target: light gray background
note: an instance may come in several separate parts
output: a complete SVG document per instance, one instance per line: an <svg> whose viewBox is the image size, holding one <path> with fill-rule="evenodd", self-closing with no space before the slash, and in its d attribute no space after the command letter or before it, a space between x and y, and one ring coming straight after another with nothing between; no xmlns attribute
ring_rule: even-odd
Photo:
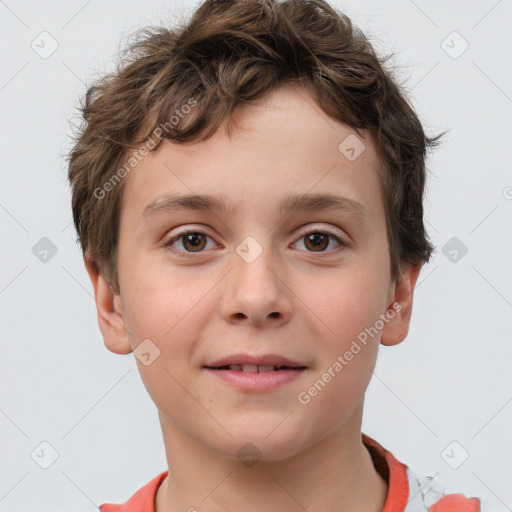
<svg viewBox="0 0 512 512"><path fill-rule="evenodd" d="M95 72L110 69L120 42L137 28L193 8L195 4L158 1L46 1L0 0L1 67L0 72L1 173L0 208L1 231L0 302L1 310L0 511L93 511L102 502L122 502L167 467L156 410L140 379L133 355L115 355L106 350L98 327L92 288L84 267L71 220L70 197L62 155L69 147L69 118ZM419 474L433 475L448 491L483 497L484 511L512 511L512 388L511 384L512 284L511 258L512 180L511 164L512 92L512 4L511 0L459 2L397 0L389 1L332 1L371 37L378 51L395 51L394 62L410 90L411 98L429 134L450 129L442 147L432 154L426 208L427 227L438 252L418 278L410 335L397 347L382 347L374 378L368 389L363 429ZM58 49L46 59L32 49L45 30L58 42ZM32 249L45 236L57 247L57 253L42 263ZM456 236L469 250L454 263L441 249ZM58 459L46 470L37 464L51 453L41 442L47 441L58 453ZM464 38L469 48L458 57ZM456 470L463 457L465 449L470 457Z"/></svg>

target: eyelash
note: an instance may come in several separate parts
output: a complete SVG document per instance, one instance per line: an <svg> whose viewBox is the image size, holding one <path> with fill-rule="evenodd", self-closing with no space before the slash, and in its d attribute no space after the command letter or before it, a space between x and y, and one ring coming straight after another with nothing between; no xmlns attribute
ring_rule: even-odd
<svg viewBox="0 0 512 512"><path fill-rule="evenodd" d="M329 253L335 251L341 247L345 248L349 246L348 242L347 242L329 230L319 229L314 229L302 234L298 239L299 240L310 234L319 234L326 235L332 238L341 245L337 248L327 251L320 251L317 253L321 254L325 252ZM177 241L189 234L200 234L214 240L210 236L203 232L198 230L188 230L177 234L167 241L164 245L165 247L169 247ZM203 250L196 253L172 249L170 249L180 257L186 258L193 257L194 254L200 254L206 251ZM314 254L316 251L306 251Z"/></svg>

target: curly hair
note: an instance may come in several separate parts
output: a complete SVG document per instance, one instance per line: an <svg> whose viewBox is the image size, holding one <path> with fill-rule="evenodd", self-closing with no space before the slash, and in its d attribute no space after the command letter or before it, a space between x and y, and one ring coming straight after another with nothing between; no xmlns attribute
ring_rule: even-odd
<svg viewBox="0 0 512 512"><path fill-rule="evenodd" d="M415 265L427 263L434 248L429 241L423 222L423 199L426 176L426 150L435 146L443 133L434 138L428 138L404 91L385 65L389 57L378 56L366 36L347 17L322 0L207 0L197 7L190 19L173 27L145 27L135 33L135 39L125 49L115 71L101 76L88 89L80 106L81 122L68 155L68 179L71 185L73 218L84 258L94 263L115 293L119 293L117 258L119 222L126 176L141 157L157 148L164 139L183 144L206 140L225 121L230 135L234 112L238 105L251 102L287 83L298 85L311 94L324 113L356 130L366 130L375 146L380 162L378 174L384 199L392 278L399 280L404 262Z"/></svg>

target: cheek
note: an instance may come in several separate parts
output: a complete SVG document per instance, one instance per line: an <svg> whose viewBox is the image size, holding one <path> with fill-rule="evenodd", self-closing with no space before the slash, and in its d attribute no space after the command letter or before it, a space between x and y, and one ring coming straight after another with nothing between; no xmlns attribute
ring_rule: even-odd
<svg viewBox="0 0 512 512"><path fill-rule="evenodd" d="M367 328L373 326L385 309L386 288L382 273L362 265L356 268L345 268L335 272L321 280L315 279L315 286L306 285L297 294L302 297L308 297L304 302L306 311L310 310L311 314L307 313L308 322L314 322L318 327L318 342L323 344L324 349L328 352L343 350L354 339Z"/></svg>
<svg viewBox="0 0 512 512"><path fill-rule="evenodd" d="M339 271L335 277L324 282L316 280L315 292L309 294L306 306L314 315L308 314L309 327L314 326L315 347L314 351L318 362L315 373L309 384L311 393L307 392L319 415L325 412L325 421L329 423L338 421L349 414L360 401L371 378L378 352L381 330L375 326L380 314L384 312L385 285L381 274L364 266L357 268L346 268ZM337 411L331 418L330 411Z"/></svg>
<svg viewBox="0 0 512 512"><path fill-rule="evenodd" d="M130 327L130 334L136 344L145 338L150 338L161 348L170 348L176 341L189 338L201 325L197 322L199 314L205 307L206 302L201 300L211 286L204 280L185 279L181 276L166 275L156 268L152 268L145 272L141 272L138 277L127 284L125 297L127 322Z"/></svg>
<svg viewBox="0 0 512 512"><path fill-rule="evenodd" d="M201 325L198 321L198 313L205 310L206 302L198 302L205 293L202 284L191 294L191 285L187 283L178 285L176 280L171 284L159 279L153 279L150 272L143 275L143 282L132 282L131 287L127 286L126 309L126 318L129 329L130 341L135 353L135 358L143 384L157 408L163 411L175 411L177 417L192 417L198 413L197 404L186 390L189 386L187 374L190 363L190 356ZM141 354L149 353L147 359Z"/></svg>
<svg viewBox="0 0 512 512"><path fill-rule="evenodd" d="M337 296L325 306L330 312L321 318L330 328L321 327L316 348L317 364L314 373L306 384L300 403L304 404L308 413L317 418L322 430L327 433L335 429L352 416L361 404L372 375L379 349L380 331L371 329L380 313L368 303L368 298L365 293Z"/></svg>

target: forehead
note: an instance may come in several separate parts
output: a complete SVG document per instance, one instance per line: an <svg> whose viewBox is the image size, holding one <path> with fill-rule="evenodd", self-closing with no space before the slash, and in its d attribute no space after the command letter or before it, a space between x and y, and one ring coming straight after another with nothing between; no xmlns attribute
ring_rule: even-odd
<svg viewBox="0 0 512 512"><path fill-rule="evenodd" d="M142 218L167 196L206 195L223 198L232 215L244 210L282 213L284 203L289 203L290 197L308 194L322 194L341 195L350 201L359 203L371 216L377 216L383 212L382 198L377 172L380 163L373 143L367 134L359 135L351 128L327 116L306 91L295 86L284 86L269 93L253 104L245 104L237 108L233 117L235 124L230 137L226 131L226 122L208 140L194 143L178 144L164 140L159 149L145 156L130 174L126 183L124 207L128 210L124 215Z"/></svg>

